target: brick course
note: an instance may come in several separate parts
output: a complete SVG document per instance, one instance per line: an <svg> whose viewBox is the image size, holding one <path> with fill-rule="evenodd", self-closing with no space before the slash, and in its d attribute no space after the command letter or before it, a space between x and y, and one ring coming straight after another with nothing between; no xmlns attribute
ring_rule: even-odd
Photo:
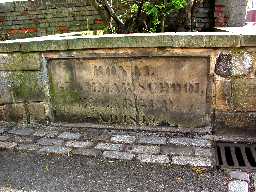
<svg viewBox="0 0 256 192"><path fill-rule="evenodd" d="M0 5L0 39L10 39L32 37L36 36L49 35L59 33L64 33L76 31L96 30L101 28L102 21L102 17L97 9L93 5L91 1L71 0L56 1L50 0L37 0L33 1L22 1L2 3Z"/></svg>

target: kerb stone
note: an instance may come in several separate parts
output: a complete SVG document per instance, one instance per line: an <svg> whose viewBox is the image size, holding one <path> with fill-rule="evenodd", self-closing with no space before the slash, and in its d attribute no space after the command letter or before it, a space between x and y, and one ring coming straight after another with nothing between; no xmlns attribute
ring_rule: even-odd
<svg viewBox="0 0 256 192"><path fill-rule="evenodd" d="M162 145L166 144L167 140L168 139L164 137L152 136L142 136L141 138L140 136L138 143L143 144L149 144L158 145Z"/></svg>
<svg viewBox="0 0 256 192"><path fill-rule="evenodd" d="M185 156L175 156L173 157L172 158L172 163L178 165L189 165L199 167L212 167L213 165L213 163L211 159L205 157L201 157Z"/></svg>
<svg viewBox="0 0 256 192"><path fill-rule="evenodd" d="M102 150L115 151L119 151L123 150L124 146L123 144L119 144L103 143L98 143L95 148L96 149Z"/></svg>
<svg viewBox="0 0 256 192"><path fill-rule="evenodd" d="M70 141L66 142L65 146L69 147L80 148L85 148L90 147L94 144L92 142L88 141L83 142L81 141Z"/></svg>
<svg viewBox="0 0 256 192"><path fill-rule="evenodd" d="M111 142L122 143L126 143L131 144L135 142L136 138L135 136L125 135L115 135L111 137Z"/></svg>
<svg viewBox="0 0 256 192"><path fill-rule="evenodd" d="M72 140L77 140L82 136L80 135L82 134L78 133L65 132L61 133L58 137L58 138Z"/></svg>
<svg viewBox="0 0 256 192"><path fill-rule="evenodd" d="M180 145L190 146L203 147L211 147L211 143L210 141L205 139L189 138L170 138L168 142L169 144Z"/></svg>
<svg viewBox="0 0 256 192"><path fill-rule="evenodd" d="M230 190L227 192L246 192L250 191L248 190L249 186L248 188L248 183L244 181L240 181L237 180L229 182L228 186L228 190Z"/></svg>
<svg viewBox="0 0 256 192"><path fill-rule="evenodd" d="M160 153L160 147L158 146L149 146L139 145L135 145L137 146L132 146L134 147L130 150L128 150L129 152L139 154L156 154Z"/></svg>
<svg viewBox="0 0 256 192"><path fill-rule="evenodd" d="M12 149L17 146L17 143L11 142L4 142L0 141L0 149Z"/></svg>
<svg viewBox="0 0 256 192"><path fill-rule="evenodd" d="M113 159L127 160L131 160L136 156L133 154L125 152L111 151L104 151L103 153L103 157Z"/></svg>
<svg viewBox="0 0 256 192"><path fill-rule="evenodd" d="M64 154L68 154L70 153L72 149L70 148L59 146L49 146L41 148L38 152L41 153L49 153Z"/></svg>
<svg viewBox="0 0 256 192"><path fill-rule="evenodd" d="M46 138L42 138L37 141L38 144L46 146L47 145L59 145L59 146L63 144L64 141L63 140L53 139Z"/></svg>
<svg viewBox="0 0 256 192"><path fill-rule="evenodd" d="M139 161L146 163L160 163L165 164L170 163L170 159L169 158L167 155L153 155L143 154L139 154L137 158L138 158Z"/></svg>
<svg viewBox="0 0 256 192"><path fill-rule="evenodd" d="M27 129L22 129L16 128L18 129L13 129L8 132L8 133L22 136L27 136L31 135L34 131L33 129L25 128Z"/></svg>

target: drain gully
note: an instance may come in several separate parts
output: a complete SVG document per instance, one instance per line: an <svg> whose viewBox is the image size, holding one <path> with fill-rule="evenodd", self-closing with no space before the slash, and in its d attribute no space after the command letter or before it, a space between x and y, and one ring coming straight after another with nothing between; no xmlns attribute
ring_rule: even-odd
<svg viewBox="0 0 256 192"><path fill-rule="evenodd" d="M216 145L216 159L217 164L220 168L237 169L256 170L256 144L229 143L221 142L217 142Z"/></svg>

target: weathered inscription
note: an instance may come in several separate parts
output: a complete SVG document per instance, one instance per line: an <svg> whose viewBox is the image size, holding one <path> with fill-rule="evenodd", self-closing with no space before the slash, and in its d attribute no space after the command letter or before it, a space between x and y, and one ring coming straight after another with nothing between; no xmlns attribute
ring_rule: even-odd
<svg viewBox="0 0 256 192"><path fill-rule="evenodd" d="M60 110L66 115L75 113L74 111L80 111L84 117L89 116L97 119L99 115L101 120L118 119L121 123L152 124L156 125L162 122L167 122L171 124L178 124L184 126L199 126L207 123L207 108L206 97L208 66L209 63L207 58L199 57L192 58L180 57L155 57L151 58L145 57L139 58L123 58L91 59L53 60L50 64L53 83L56 87L58 93L59 91L62 98L64 94L75 92L78 96L78 100L75 101L76 105L68 104L67 99ZM57 103L61 100L55 96ZM74 110L75 106L79 109Z"/></svg>

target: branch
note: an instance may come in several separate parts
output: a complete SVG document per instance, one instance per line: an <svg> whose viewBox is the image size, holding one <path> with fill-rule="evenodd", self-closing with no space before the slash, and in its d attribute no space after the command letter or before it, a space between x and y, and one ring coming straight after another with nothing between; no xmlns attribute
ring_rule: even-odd
<svg viewBox="0 0 256 192"><path fill-rule="evenodd" d="M110 16L111 17L112 17L117 24L121 29L122 30L126 29L125 28L125 25L122 20L118 17L116 13L111 6L107 0L101 0L102 5L107 12Z"/></svg>

